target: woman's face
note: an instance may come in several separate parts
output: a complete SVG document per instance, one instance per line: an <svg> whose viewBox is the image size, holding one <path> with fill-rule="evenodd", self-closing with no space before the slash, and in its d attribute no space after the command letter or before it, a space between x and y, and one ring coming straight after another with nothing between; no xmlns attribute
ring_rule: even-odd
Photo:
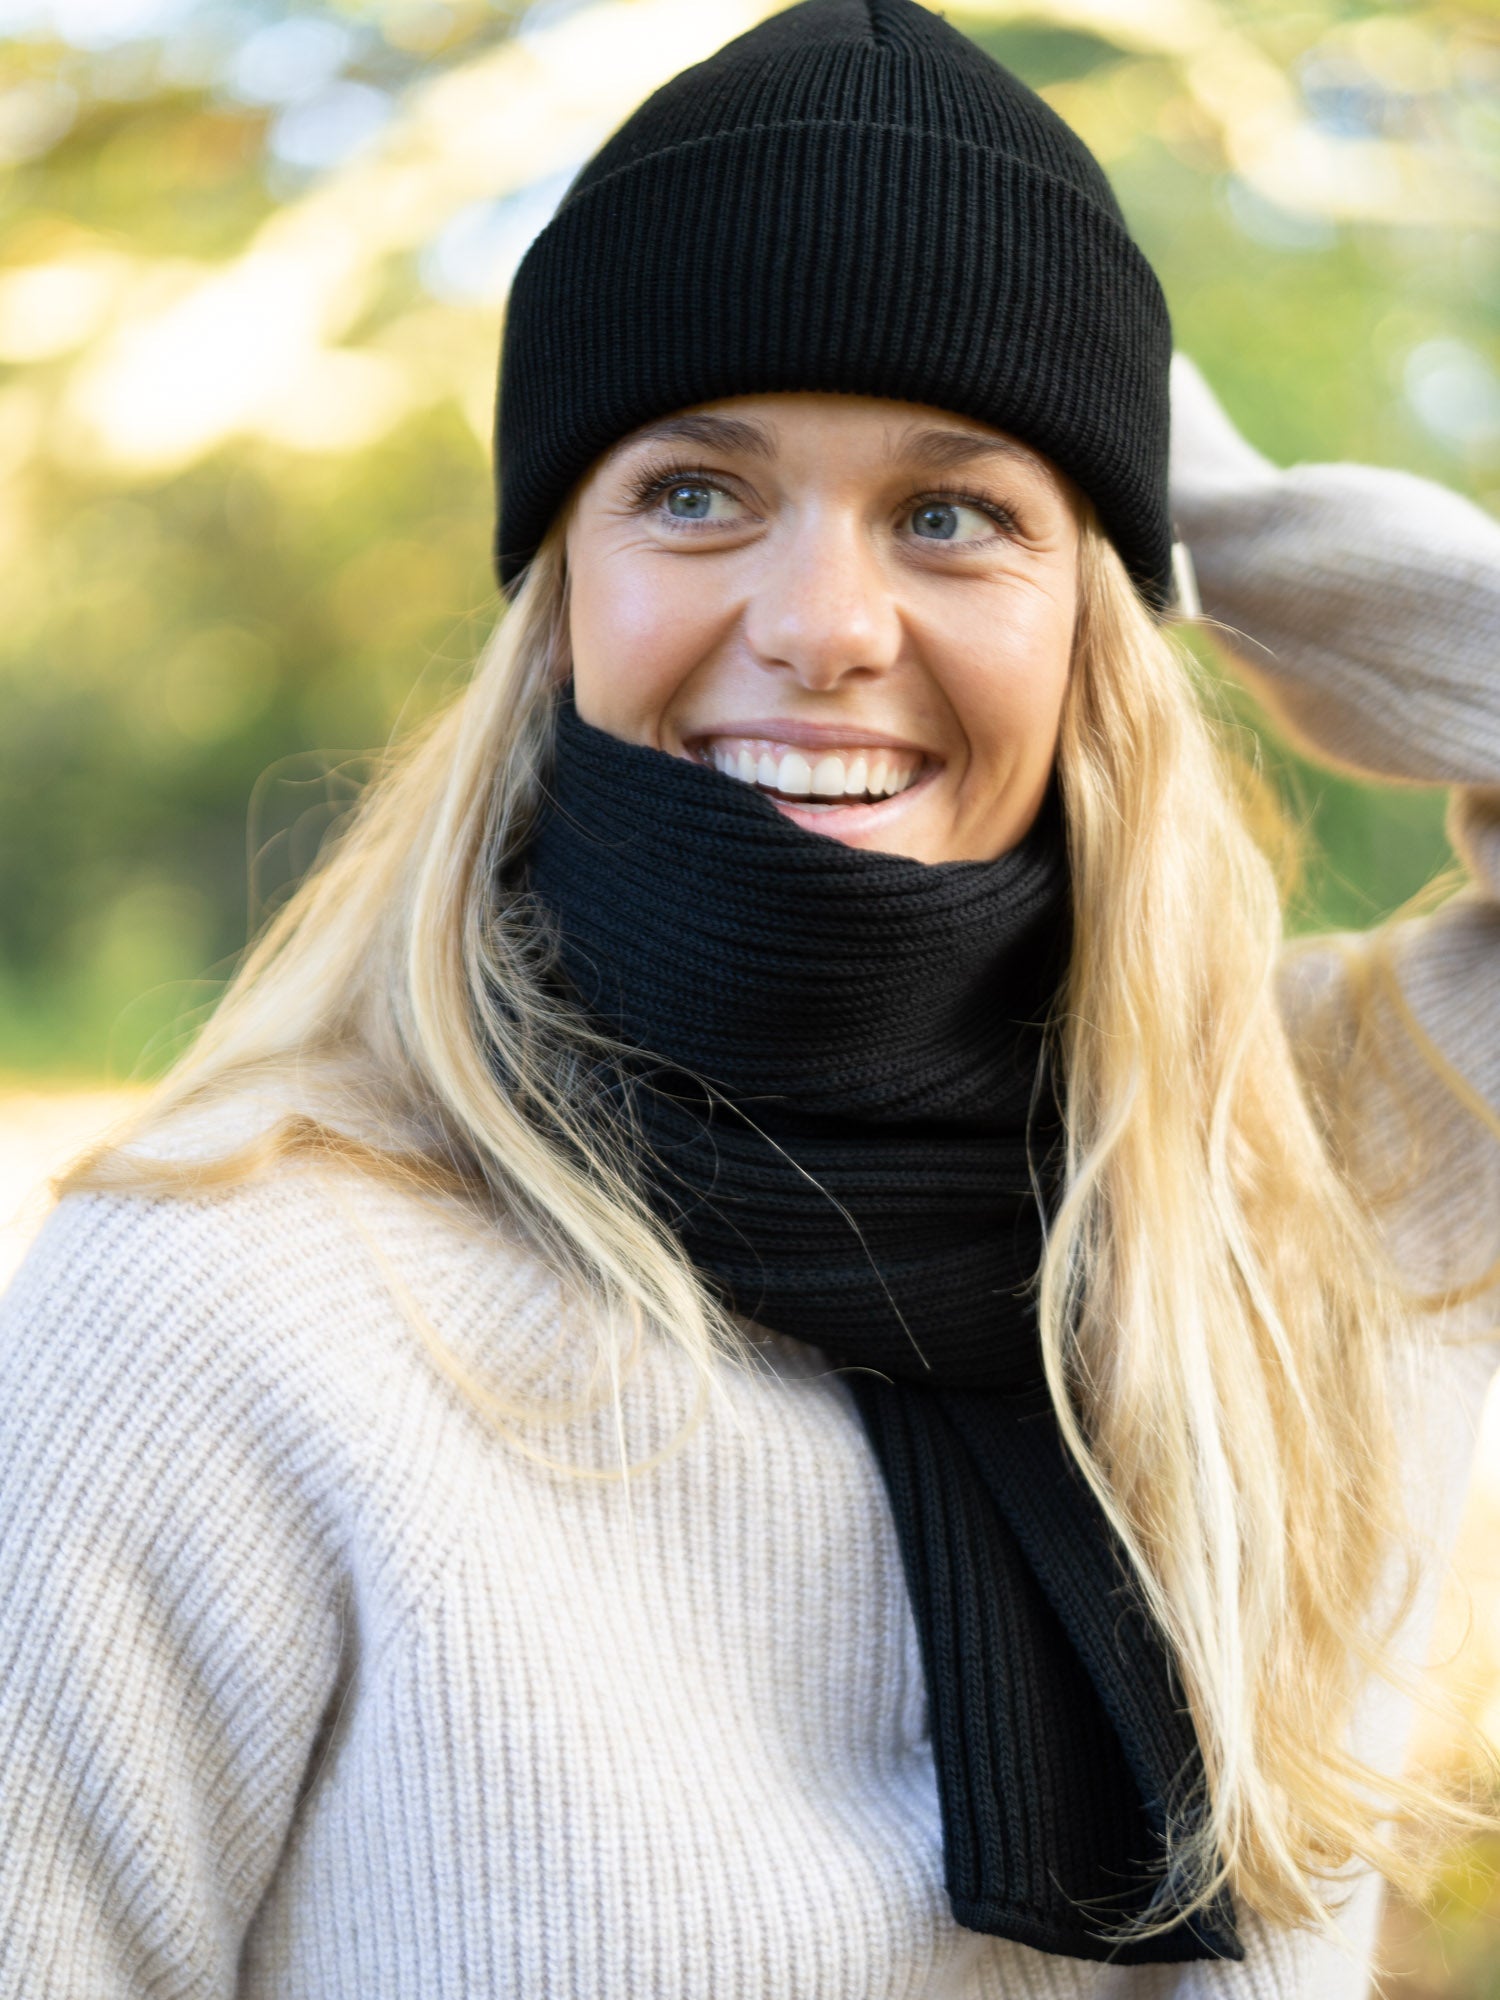
<svg viewBox="0 0 1500 2000"><path fill-rule="evenodd" d="M572 670L577 710L585 721L621 739L711 764L761 789L797 824L849 844L929 862L994 859L1029 829L1048 787L1069 671L1075 613L1079 519L1075 489L1045 460L998 430L932 407L838 394L784 393L712 401L641 428L600 459L582 482L567 532Z"/></svg>

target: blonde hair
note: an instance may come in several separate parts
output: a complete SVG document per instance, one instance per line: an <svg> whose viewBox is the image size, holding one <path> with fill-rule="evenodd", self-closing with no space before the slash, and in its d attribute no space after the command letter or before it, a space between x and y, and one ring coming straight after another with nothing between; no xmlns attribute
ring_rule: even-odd
<svg viewBox="0 0 1500 2000"><path fill-rule="evenodd" d="M1290 1049L1272 986L1282 936L1279 893L1181 649L1145 612L1111 544L1084 518L1074 667L1058 747L1076 902L1075 944L1053 1027L1068 1083L1067 1191L1039 1274L1039 1318L1048 1379L1065 1440L1119 1534L1144 1597L1174 1647L1207 1769L1207 1799L1187 1802L1167 1854L1155 1929L1204 1904L1223 1884L1273 1922L1328 1927L1332 1884L1361 1861L1410 1886L1418 1863L1391 1823L1446 1832L1458 1811L1419 1781L1381 1779L1347 1748L1348 1723L1369 1669L1389 1671L1390 1583L1403 1526L1392 1395L1407 1323L1372 1222L1332 1157ZM406 1187L457 1193L518 1224L548 1263L593 1304L602 1349L622 1323L675 1341L708 1386L736 1336L627 1172L624 1152L579 1089L604 1044L547 986L543 944L516 878L548 763L556 690L566 668L567 577L559 519L460 697L390 759L309 878L252 949L219 1008L128 1138L75 1173L73 1186L193 1194L242 1181L291 1156L333 1155ZM264 1083L294 1085L310 1105L259 1139L210 1159L151 1159L136 1143L179 1115ZM439 1362L498 1418L521 1409L494 1397L438 1351ZM611 1348L599 1368L615 1387L629 1356Z"/></svg>

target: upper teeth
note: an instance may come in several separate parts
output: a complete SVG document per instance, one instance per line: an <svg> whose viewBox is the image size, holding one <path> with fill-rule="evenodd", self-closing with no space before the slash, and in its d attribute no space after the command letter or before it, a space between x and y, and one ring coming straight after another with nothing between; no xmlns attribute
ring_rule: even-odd
<svg viewBox="0 0 1500 2000"><path fill-rule="evenodd" d="M723 774L793 797L837 798L893 795L907 788L919 774L922 760L917 753L874 748L811 755L773 743L743 739L716 739L706 747L713 763Z"/></svg>

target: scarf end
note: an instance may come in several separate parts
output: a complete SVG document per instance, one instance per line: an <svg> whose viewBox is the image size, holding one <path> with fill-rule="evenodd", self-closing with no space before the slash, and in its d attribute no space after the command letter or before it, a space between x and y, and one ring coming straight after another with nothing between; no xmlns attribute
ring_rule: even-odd
<svg viewBox="0 0 1500 2000"><path fill-rule="evenodd" d="M1121 1940L1087 1928L1081 1912L1071 1908L1046 1912L990 1898L949 1898L956 1923L967 1929L1004 1938L1052 1955L1120 1965L1166 1964L1208 1960L1244 1961L1244 1951L1236 1932L1232 1912L1223 1901L1170 1931L1149 1937Z"/></svg>

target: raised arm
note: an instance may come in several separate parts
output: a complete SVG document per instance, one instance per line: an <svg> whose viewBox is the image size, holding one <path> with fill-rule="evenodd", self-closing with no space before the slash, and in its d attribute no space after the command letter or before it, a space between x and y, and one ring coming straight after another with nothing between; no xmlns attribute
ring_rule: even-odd
<svg viewBox="0 0 1500 2000"><path fill-rule="evenodd" d="M1267 706L1313 756L1376 778L1485 787L1500 784L1500 525L1475 505L1432 482L1398 471L1339 464L1277 468L1240 436L1194 365L1181 355L1173 363L1171 494L1177 527L1191 550L1207 615L1230 629L1232 649Z"/></svg>
<svg viewBox="0 0 1500 2000"><path fill-rule="evenodd" d="M1178 529L1193 554L1206 616L1228 628L1235 661L1272 714L1312 758L1378 779L1450 785L1449 833L1471 876L1470 886L1433 915L1292 953L1283 993L1292 1030L1331 1061L1353 1058L1342 1096L1359 1114L1351 1149L1374 1185L1398 1190L1391 1232L1412 1279L1431 1290L1471 1287L1500 1254L1500 523L1436 484L1401 472L1338 464L1276 468L1240 436L1191 362L1178 356L1173 373L1172 497Z"/></svg>

